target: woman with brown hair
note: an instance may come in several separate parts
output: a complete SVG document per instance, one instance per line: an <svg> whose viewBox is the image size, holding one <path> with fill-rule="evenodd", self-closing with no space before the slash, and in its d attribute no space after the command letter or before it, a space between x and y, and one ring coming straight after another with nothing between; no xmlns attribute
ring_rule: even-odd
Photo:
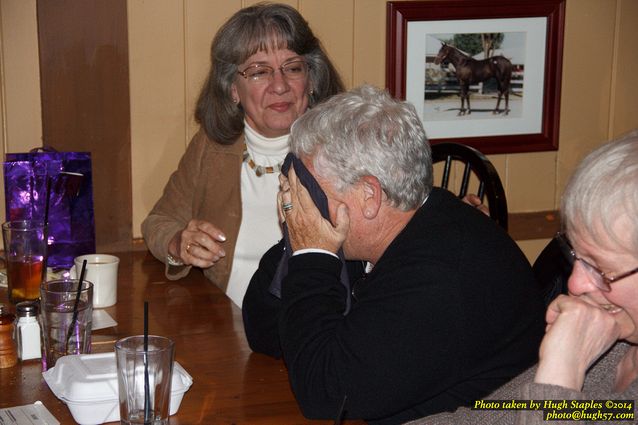
<svg viewBox="0 0 638 425"><path fill-rule="evenodd" d="M201 128L191 141L175 172L171 176L160 199L142 224L142 232L148 247L154 256L166 263L166 274L169 279L178 279L188 274L192 266L198 267L240 307L247 286L262 254L282 236L277 216L276 197L279 188L278 175L281 164L288 151L288 136L292 123L314 104L345 89L341 79L321 45L299 12L288 5L261 3L238 11L220 29L214 38L211 49L211 68L198 100L195 117Z"/></svg>

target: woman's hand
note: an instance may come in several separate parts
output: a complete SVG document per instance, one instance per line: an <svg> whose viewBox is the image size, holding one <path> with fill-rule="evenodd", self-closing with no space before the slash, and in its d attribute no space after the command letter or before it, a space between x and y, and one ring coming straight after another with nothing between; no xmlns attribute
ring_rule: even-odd
<svg viewBox="0 0 638 425"><path fill-rule="evenodd" d="M226 254L221 244L227 239L223 232L209 222L194 219L189 221L186 227L180 231L176 233L169 243L168 251L173 257L177 257L186 265L191 265L203 268L207 268L212 266L226 255Z"/></svg>
<svg viewBox="0 0 638 425"><path fill-rule="evenodd" d="M477 209L483 213L488 216L490 215L489 210L489 208L484 204L482 202L481 198L474 194L467 194L466 196L462 198L462 201Z"/></svg>
<svg viewBox="0 0 638 425"><path fill-rule="evenodd" d="M616 342L620 335L620 330L612 314L602 308L586 295L576 296L559 295L549 306L546 315L547 326L545 336L541 344L539 356L539 365L534 382L557 385L580 391L583 385L585 375L589 367Z"/></svg>

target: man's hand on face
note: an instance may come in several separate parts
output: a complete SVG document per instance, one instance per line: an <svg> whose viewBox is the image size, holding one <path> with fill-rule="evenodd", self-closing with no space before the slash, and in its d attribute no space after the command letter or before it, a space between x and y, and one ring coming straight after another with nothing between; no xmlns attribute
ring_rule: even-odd
<svg viewBox="0 0 638 425"><path fill-rule="evenodd" d="M301 183L294 172L294 168L290 168L287 185L282 184L282 188L290 186L290 190L282 192L279 208L287 223L291 246L294 251L307 248L322 249L336 254L344 242L349 229L349 219L347 206L341 202L337 207L335 225L323 218L307 190ZM281 207L287 204L291 204L293 208L286 210Z"/></svg>

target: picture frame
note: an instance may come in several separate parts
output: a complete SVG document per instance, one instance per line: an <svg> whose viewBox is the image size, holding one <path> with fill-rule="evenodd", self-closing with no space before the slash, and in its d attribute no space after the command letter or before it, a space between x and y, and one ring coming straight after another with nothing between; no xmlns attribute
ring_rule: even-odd
<svg viewBox="0 0 638 425"><path fill-rule="evenodd" d="M558 150L558 143L565 7L565 0L433 0L429 1L388 1L387 9L386 87L393 96L413 103L422 120L431 143L452 142L465 144L489 154ZM493 48L494 55L484 55L486 46ZM473 54L482 46L481 53Z"/></svg>

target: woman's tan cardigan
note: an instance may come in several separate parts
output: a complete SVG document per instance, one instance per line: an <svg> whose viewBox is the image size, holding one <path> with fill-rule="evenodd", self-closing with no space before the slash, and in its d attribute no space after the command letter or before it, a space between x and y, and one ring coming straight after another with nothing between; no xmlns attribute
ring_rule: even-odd
<svg viewBox="0 0 638 425"><path fill-rule="evenodd" d="M191 141L176 170L171 176L165 188L162 196L142 224L142 234L151 253L165 263L169 242L175 233L183 229L192 218L208 221L226 234L227 240L222 244L227 255L213 266L204 270L206 277L226 292L242 216L240 185L240 179L244 140L242 135L233 145L222 145L209 139L201 128ZM166 265L166 275L168 279L175 280L186 276L190 270L190 266L175 267Z"/></svg>

